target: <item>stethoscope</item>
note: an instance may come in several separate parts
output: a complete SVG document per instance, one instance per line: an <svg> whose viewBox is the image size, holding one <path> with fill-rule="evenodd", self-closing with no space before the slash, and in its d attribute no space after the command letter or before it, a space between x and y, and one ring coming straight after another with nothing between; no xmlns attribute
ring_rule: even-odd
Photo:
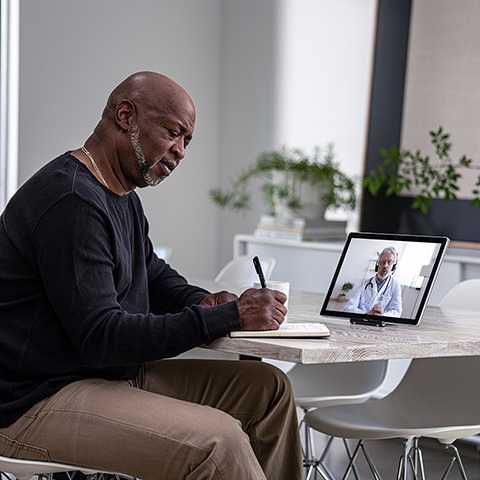
<svg viewBox="0 0 480 480"><path fill-rule="evenodd" d="M369 285L372 289L373 291L373 279L376 277L374 276L372 277L371 277L365 286L364 288L365 292L367 288ZM392 277L392 274L389 274L389 277L385 286L382 286L380 290L385 291L387 289Z"/></svg>

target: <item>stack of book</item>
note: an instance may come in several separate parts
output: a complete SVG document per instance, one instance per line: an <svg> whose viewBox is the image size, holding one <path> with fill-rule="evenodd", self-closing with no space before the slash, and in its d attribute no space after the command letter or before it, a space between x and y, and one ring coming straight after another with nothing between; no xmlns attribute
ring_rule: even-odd
<svg viewBox="0 0 480 480"><path fill-rule="evenodd" d="M303 240L308 241L327 241L344 240L346 237L346 233L347 221L342 221L321 219L307 220L304 230Z"/></svg>
<svg viewBox="0 0 480 480"><path fill-rule="evenodd" d="M255 230L254 235L258 237L291 240L302 240L305 224L305 220L301 218L281 219L267 215L262 215L258 224Z"/></svg>

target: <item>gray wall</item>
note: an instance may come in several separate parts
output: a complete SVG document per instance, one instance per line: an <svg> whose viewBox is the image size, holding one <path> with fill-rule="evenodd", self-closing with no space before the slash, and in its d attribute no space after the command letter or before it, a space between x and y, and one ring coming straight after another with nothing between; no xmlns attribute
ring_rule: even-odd
<svg viewBox="0 0 480 480"><path fill-rule="evenodd" d="M277 0L225 0L222 21L221 80L221 130L219 146L219 157L220 187L228 188L232 179L249 166L262 151L273 148L275 143L275 101L277 96L279 31L277 31L281 1ZM218 229L219 245L217 266L223 265L233 256L233 238L236 233L251 233L264 206L259 194L252 189L252 210L240 213L219 210L219 225Z"/></svg>
<svg viewBox="0 0 480 480"><path fill-rule="evenodd" d="M219 69L221 0L186 0L172 2L168 0L144 0L135 3L125 0L21 0L20 16L19 184L23 182L48 161L67 150L80 146L98 120L109 92L115 84L132 72L145 69L161 71L173 77L187 89L195 100L198 112L195 135L184 162L173 176L156 188L145 189L140 192L151 227L151 237L155 242L173 246L172 262L180 271L195 275L213 275L216 269L217 233L217 211L208 199L207 191L217 183L219 120Z"/></svg>
<svg viewBox="0 0 480 480"><path fill-rule="evenodd" d="M197 105L197 127L185 160L173 176L159 186L140 191L151 227L153 243L170 245L173 249L172 265L189 276L211 276L232 257L232 242L235 234L252 232L264 207L258 187L253 189L253 210L239 214L219 210L209 200L207 191L216 186L227 187L231 179L252 163L261 151L279 147L288 140L298 147L300 137L291 135L299 130L307 108L318 116L307 116L313 144L324 143L326 138L338 143L338 158L344 162L348 173L358 173L361 169L358 164L363 155L363 133L366 114L374 17L376 0L363 0L363 8L359 8L357 0L330 0L320 7L312 0L184 0L173 2L166 0L143 0L133 3L126 0L22 0L20 23L20 123L19 178L21 183L53 157L82 143L98 120L108 93L115 84L134 71L144 69L161 71L173 77L190 92ZM291 96L292 90L302 88L302 77L311 78L312 94L308 103ZM317 45L298 69L299 51L305 43ZM343 25L337 37L323 33L322 25ZM319 27L302 30L301 25L305 17ZM317 81L319 73L329 78L323 83ZM292 38L297 32L302 34L301 40ZM332 138L332 131L339 132L339 137ZM289 22L295 12L295 24Z"/></svg>
<svg viewBox="0 0 480 480"><path fill-rule="evenodd" d="M480 31L479 27L480 11L480 2L476 0L463 0L456 2L445 0L414 0L413 4L410 35L402 132L402 146L413 150L420 149L434 157L428 132L442 125L451 135L453 158L458 159L461 154L473 157L477 168L473 174L463 170L464 178L461 184L460 198L469 198L480 170L480 142L478 113L480 109Z"/></svg>

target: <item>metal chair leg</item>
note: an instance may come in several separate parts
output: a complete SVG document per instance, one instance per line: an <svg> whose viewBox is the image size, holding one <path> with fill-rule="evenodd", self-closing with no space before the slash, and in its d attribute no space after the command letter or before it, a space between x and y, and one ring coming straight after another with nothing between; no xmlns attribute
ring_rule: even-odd
<svg viewBox="0 0 480 480"><path fill-rule="evenodd" d="M306 477L306 480L310 480L311 479L311 475L314 473L314 469L313 465L310 465L310 467L308 469Z"/></svg>
<svg viewBox="0 0 480 480"><path fill-rule="evenodd" d="M404 459L403 455L401 455L399 461L397 472L397 480L401 480L401 478L403 474L404 463Z"/></svg>
<svg viewBox="0 0 480 480"><path fill-rule="evenodd" d="M425 471L424 467L423 456L422 452L418 447L418 458L420 467L421 477L422 480L425 480Z"/></svg>
<svg viewBox="0 0 480 480"><path fill-rule="evenodd" d="M343 439L343 443L349 460L351 457L350 449L347 441L344 437ZM353 463L352 468L355 479L356 480L360 480L359 477L356 466Z"/></svg>
<svg viewBox="0 0 480 480"><path fill-rule="evenodd" d="M318 461L322 464L329 450L334 439L334 437L333 436L329 436L327 443L324 448L320 456Z"/></svg>
<svg viewBox="0 0 480 480"><path fill-rule="evenodd" d="M381 480L381 477L378 471L370 457L367 453L365 449L364 445L362 442L361 449L363 454L367 462L370 469L375 480Z"/></svg>
<svg viewBox="0 0 480 480"><path fill-rule="evenodd" d="M445 470L441 477L441 480L445 480L446 476L447 477L451 470L456 460L455 457L452 457L450 460L449 464Z"/></svg>
<svg viewBox="0 0 480 480"><path fill-rule="evenodd" d="M315 466L320 468L321 470L319 472L322 477L325 477L325 475L330 479L334 479L335 477L330 471L327 467L324 462L326 456L329 451L333 441L335 437L331 436L328 437L327 443L323 449L323 450L318 460L316 460L315 465ZM312 432L313 433L312 429L310 429Z"/></svg>
<svg viewBox="0 0 480 480"><path fill-rule="evenodd" d="M457 462L460 474L461 474L463 480L468 480L465 469L458 450L457 447L452 444L451 444L447 446L447 449L449 449L453 450L454 454L454 458Z"/></svg>
<svg viewBox="0 0 480 480"><path fill-rule="evenodd" d="M346 470L342 478L342 480L346 480L349 474L352 469L353 464L360 450L360 448L363 442L364 441L360 440L355 448Z"/></svg>
<svg viewBox="0 0 480 480"><path fill-rule="evenodd" d="M317 477L316 475L318 472L322 480L335 480L335 478L322 464L318 464L314 466L315 472L315 480Z"/></svg>
<svg viewBox="0 0 480 480"><path fill-rule="evenodd" d="M418 447L418 443L415 442L415 439L409 439L404 442L404 450L399 460L397 472L397 480L408 480L408 474L409 466L413 474L414 479L418 480L417 475L417 468L413 459L412 460L412 455L416 450L418 455L419 453L418 461L421 462L421 467L422 479L424 480L424 476L423 457L421 456L421 452Z"/></svg>
<svg viewBox="0 0 480 480"><path fill-rule="evenodd" d="M412 439L407 439L405 442L404 446L404 450L403 475L403 480L408 480L408 467L409 463L408 460L410 451L412 447L413 442Z"/></svg>
<svg viewBox="0 0 480 480"><path fill-rule="evenodd" d="M423 460L423 456L421 451L418 445L419 441L419 438L413 438L413 445L410 450L409 455L409 463L413 472L415 480L418 480L418 470L420 466L421 480L425 480L425 474Z"/></svg>

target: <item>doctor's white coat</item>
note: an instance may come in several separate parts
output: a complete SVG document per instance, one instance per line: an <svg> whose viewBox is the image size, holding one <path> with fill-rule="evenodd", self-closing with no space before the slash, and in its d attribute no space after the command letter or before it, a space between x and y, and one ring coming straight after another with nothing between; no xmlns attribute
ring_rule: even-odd
<svg viewBox="0 0 480 480"><path fill-rule="evenodd" d="M375 275L357 289L345 307L344 311L355 313L365 313L371 310L374 305L379 304L383 309L383 316L401 317L402 308L401 287L398 281L391 275L378 291Z"/></svg>

